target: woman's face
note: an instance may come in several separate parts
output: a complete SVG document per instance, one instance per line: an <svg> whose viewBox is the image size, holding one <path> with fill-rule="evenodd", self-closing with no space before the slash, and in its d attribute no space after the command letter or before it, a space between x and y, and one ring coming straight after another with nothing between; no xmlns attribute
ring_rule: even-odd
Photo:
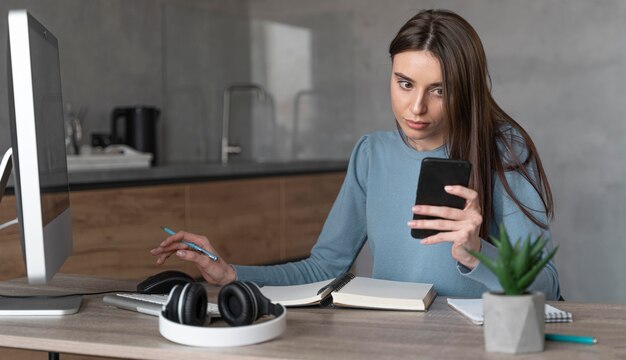
<svg viewBox="0 0 626 360"><path fill-rule="evenodd" d="M429 51L407 51L394 55L391 78L391 96L392 110L399 125L407 137L410 145L418 151L432 150L444 144L447 126L443 116L443 85L441 68L438 59Z"/></svg>

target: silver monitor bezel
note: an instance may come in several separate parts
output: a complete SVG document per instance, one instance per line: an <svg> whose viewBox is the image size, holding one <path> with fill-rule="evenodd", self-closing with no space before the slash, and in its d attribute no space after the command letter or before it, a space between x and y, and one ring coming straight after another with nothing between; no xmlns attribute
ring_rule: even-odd
<svg viewBox="0 0 626 360"><path fill-rule="evenodd" d="M29 35L31 30L39 32L51 44L58 50L58 42L55 36L25 10L11 10L8 15L9 41L9 60L8 69L11 116L13 156L14 160L15 184L18 218L28 280L32 284L40 284L48 282L60 268L71 253L73 244L72 240L71 213L69 206L47 224L43 224L37 145L38 136L35 125L35 109Z"/></svg>

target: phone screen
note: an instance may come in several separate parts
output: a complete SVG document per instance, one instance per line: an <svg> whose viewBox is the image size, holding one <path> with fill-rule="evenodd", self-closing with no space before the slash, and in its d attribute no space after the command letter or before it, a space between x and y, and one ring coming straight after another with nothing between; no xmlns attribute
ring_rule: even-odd
<svg viewBox="0 0 626 360"><path fill-rule="evenodd" d="M422 161L415 202L416 205L427 205L451 207L461 209L465 206L465 199L454 195L449 194L443 189L447 185L459 185L468 187L471 170L471 165L468 161L437 158L424 158ZM422 229L411 229L411 234L413 238L422 239L432 235L437 234L440 230ZM414 214L413 219L436 219L436 217L420 215Z"/></svg>

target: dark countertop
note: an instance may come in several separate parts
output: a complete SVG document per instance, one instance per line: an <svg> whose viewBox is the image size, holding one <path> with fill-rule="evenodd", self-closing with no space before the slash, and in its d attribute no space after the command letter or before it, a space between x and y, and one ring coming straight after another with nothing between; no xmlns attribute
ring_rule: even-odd
<svg viewBox="0 0 626 360"><path fill-rule="evenodd" d="M105 170L73 172L69 173L70 191L78 190L97 189L117 187L169 184L234 179L294 175L346 171L348 161L327 160L329 161L297 161L258 163L254 162L222 164L216 163L207 164L197 163L170 165L141 169Z"/></svg>

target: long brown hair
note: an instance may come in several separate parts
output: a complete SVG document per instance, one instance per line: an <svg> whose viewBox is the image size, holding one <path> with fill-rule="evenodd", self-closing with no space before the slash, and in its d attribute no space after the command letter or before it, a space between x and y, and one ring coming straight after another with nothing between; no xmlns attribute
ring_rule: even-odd
<svg viewBox="0 0 626 360"><path fill-rule="evenodd" d="M444 115L447 119L448 131L446 140L449 158L470 160L473 169L469 186L478 192L483 219L480 234L482 238L487 239L490 224L494 216L492 202L494 172L498 176L508 195L519 207L525 215L540 227L547 228L548 224L543 222L531 213L530 209L519 201L513 192L505 176L506 171L517 171L530 183L540 196L549 219L553 218L553 202L551 190L537 150L529 135L523 128L497 105L490 92L490 79L487 68L487 62L483 47L477 33L468 22L455 13L445 10L426 10L418 13L403 26L390 44L389 51L392 58L399 53L407 51L429 51L437 57L441 65L444 88ZM521 147L524 151L515 151ZM498 145L502 147L500 153Z"/></svg>

